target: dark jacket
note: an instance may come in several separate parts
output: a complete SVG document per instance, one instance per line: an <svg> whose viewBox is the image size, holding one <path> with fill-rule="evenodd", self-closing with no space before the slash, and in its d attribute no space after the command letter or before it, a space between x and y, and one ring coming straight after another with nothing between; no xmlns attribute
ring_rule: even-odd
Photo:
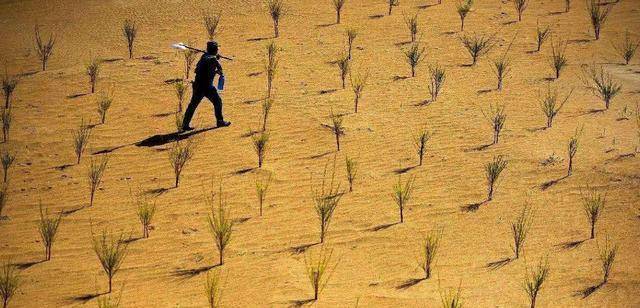
<svg viewBox="0 0 640 308"><path fill-rule="evenodd" d="M194 85L198 87L211 87L215 76L217 74L223 75L223 71L221 66L216 56L204 53L196 65L195 74Z"/></svg>

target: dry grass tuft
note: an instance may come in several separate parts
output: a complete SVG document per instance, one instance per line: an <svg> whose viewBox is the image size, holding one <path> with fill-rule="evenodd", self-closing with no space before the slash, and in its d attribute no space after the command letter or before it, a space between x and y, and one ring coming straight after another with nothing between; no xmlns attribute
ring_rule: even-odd
<svg viewBox="0 0 640 308"><path fill-rule="evenodd" d="M425 275L425 279L429 279L431 276L433 265L439 249L442 234L440 230L435 232L431 232L427 234L420 247L419 266L424 271Z"/></svg>
<svg viewBox="0 0 640 308"><path fill-rule="evenodd" d="M602 215L605 206L606 200L606 196L603 195L594 190L590 190L583 197L583 209L591 228L590 239L595 239L595 228L598 221Z"/></svg>
<svg viewBox="0 0 640 308"><path fill-rule="evenodd" d="M398 177L398 181L394 184L393 188L393 192L392 196L399 210L400 223L404 223L404 210L408 205L411 199L413 193L415 180L415 176L412 176L405 182L402 181L402 177L401 173Z"/></svg>
<svg viewBox="0 0 640 308"><path fill-rule="evenodd" d="M463 45L469 54L472 58L472 65L476 64L478 59L482 56L488 54L494 45L494 37L484 35L475 34L471 35L463 35L460 39Z"/></svg>
<svg viewBox="0 0 640 308"><path fill-rule="evenodd" d="M133 57L134 45L137 34L138 29L135 23L135 21L128 19L126 19L123 23L123 34L127 42L127 45L129 54L129 58L132 59Z"/></svg>
<svg viewBox="0 0 640 308"><path fill-rule="evenodd" d="M208 36L208 39L211 41L215 39L217 34L218 34L218 28L221 18L222 12L220 11L213 13L205 11L202 18L204 26Z"/></svg>
<svg viewBox="0 0 640 308"><path fill-rule="evenodd" d="M81 120L80 126L77 130L72 133L74 142L74 149L77 159L75 164L79 164L83 153L86 148L88 144L91 133L91 129L89 126L85 125L84 120Z"/></svg>
<svg viewBox="0 0 640 308"><path fill-rule="evenodd" d="M416 69L425 56L425 48L420 46L419 42L414 42L409 49L405 51L405 54L407 62L410 66L411 70L411 77L415 77L416 73Z"/></svg>
<svg viewBox="0 0 640 308"><path fill-rule="evenodd" d="M2 165L3 171L3 183L7 184L8 180L8 173L10 168L14 162L16 157L15 156L15 155L5 149L3 149L0 157L0 161Z"/></svg>
<svg viewBox="0 0 640 308"><path fill-rule="evenodd" d="M338 205L343 195L343 192L340 187L340 184L336 182L336 161L334 157L333 165L329 176L328 171L328 162L324 168L321 183L320 185L315 184L312 188L312 195L314 203L314 208L319 221L320 233L320 243L324 243L334 212Z"/></svg>
<svg viewBox="0 0 640 308"><path fill-rule="evenodd" d="M101 264L104 271L108 278L108 293L111 293L112 289L112 280L119 271L123 263L128 251L128 247L127 240L122 232L116 237L109 237L105 228L100 235L94 235L92 231L92 241L93 249Z"/></svg>
<svg viewBox="0 0 640 308"><path fill-rule="evenodd" d="M253 136L252 135L252 140L255 152L256 152L258 159L258 168L261 168L264 162L264 161L268 147L269 136L270 136L268 132L267 131L263 131Z"/></svg>
<svg viewBox="0 0 640 308"><path fill-rule="evenodd" d="M537 266L534 270L530 272L527 270L525 277L523 286L525 291L529 297L530 301L530 307L534 308L536 304L536 300L542 287L544 282L548 279L549 271L549 266L547 261L540 260L539 264Z"/></svg>
<svg viewBox="0 0 640 308"><path fill-rule="evenodd" d="M606 4L600 3L600 0L587 0L587 9L596 40L600 38L601 29L613 7Z"/></svg>
<svg viewBox="0 0 640 308"><path fill-rule="evenodd" d="M59 226L62 219L62 212L58 215L53 217L49 217L47 209L43 209L41 202L39 206L40 212L40 219L38 222L38 229L43 245L45 249L45 260L48 261L51 259L52 249Z"/></svg>
<svg viewBox="0 0 640 308"><path fill-rule="evenodd" d="M279 37L279 27L280 21L285 12L284 0L266 0L267 7L270 15L273 21L274 33L275 38Z"/></svg>
<svg viewBox="0 0 640 308"><path fill-rule="evenodd" d="M113 102L113 98L107 95L103 95L102 97L98 99L97 108L98 115L102 124L104 124L106 120L107 113L111 106Z"/></svg>
<svg viewBox="0 0 640 308"><path fill-rule="evenodd" d="M221 307L222 289L223 284L220 271L216 270L211 271L213 272L208 272L205 281L205 294L207 298L210 308L216 308Z"/></svg>
<svg viewBox="0 0 640 308"><path fill-rule="evenodd" d="M36 51L41 62L42 67L42 71L46 70L47 63L49 59L53 53L54 45L55 47L56 40L53 34L51 33L46 43L41 36L40 28L36 24L35 29L35 43Z"/></svg>
<svg viewBox="0 0 640 308"><path fill-rule="evenodd" d="M305 257L305 263L306 273L314 292L314 300L318 299L320 294L326 286L329 281L334 270L337 265L337 261L333 268L329 267L333 254L333 250L325 250L323 246L318 254L315 258L310 251Z"/></svg>
<svg viewBox="0 0 640 308"><path fill-rule="evenodd" d="M211 214L207 216L208 225L219 253L219 263L221 266L224 262L224 252L230 242L234 224L233 220L230 216L229 210L227 208L226 200L224 200L222 190L222 183L219 184L218 207L214 208L214 194L212 191L211 197L206 200L211 209Z"/></svg>
<svg viewBox="0 0 640 308"><path fill-rule="evenodd" d="M336 12L336 24L340 24L341 22L341 13L344 6L346 2L346 0L332 0L332 3L334 8Z"/></svg>
<svg viewBox="0 0 640 308"><path fill-rule="evenodd" d="M354 77L351 71L350 74L351 86L354 93L354 109L356 114L358 112L358 108L359 102L363 94L365 87L367 83L368 76L368 72L366 73L356 73Z"/></svg>
<svg viewBox="0 0 640 308"><path fill-rule="evenodd" d="M485 165L485 175L487 182L487 190L488 192L487 201L491 201L493 197L495 190L495 186L501 173L505 170L508 164L508 160L507 160L501 155L497 155L499 156L494 156L493 160Z"/></svg>
<svg viewBox="0 0 640 308"><path fill-rule="evenodd" d="M0 297L2 297L3 304L2 308L8 307L9 302L16 293L19 288L21 282L20 275L16 266L9 261L5 261L0 267Z"/></svg>
<svg viewBox="0 0 640 308"><path fill-rule="evenodd" d="M178 187L181 174L188 161L192 159L195 152L194 144L188 141L183 143L176 141L172 147L169 152L169 160L173 168L174 173L175 177L175 187Z"/></svg>
<svg viewBox="0 0 640 308"><path fill-rule="evenodd" d="M89 206L93 205L95 194L100 184L101 184L103 175L108 163L108 156L104 156L99 162L97 160L91 159L91 163L89 167L88 176L90 187L90 202Z"/></svg>
<svg viewBox="0 0 640 308"><path fill-rule="evenodd" d="M554 119L566 103L572 94L573 92L573 88L569 93L564 99L560 101L559 96L557 89L552 90L549 84L547 91L543 97L541 98L541 102L540 106L542 111L546 117L547 120L546 125L547 128L551 128L553 123Z"/></svg>

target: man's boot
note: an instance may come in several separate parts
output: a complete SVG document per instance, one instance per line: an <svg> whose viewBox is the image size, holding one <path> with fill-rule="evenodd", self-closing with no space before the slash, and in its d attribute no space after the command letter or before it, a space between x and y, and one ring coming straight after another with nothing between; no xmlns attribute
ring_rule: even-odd
<svg viewBox="0 0 640 308"><path fill-rule="evenodd" d="M231 122L222 120L223 121L217 121L217 127L223 127L230 126L231 124Z"/></svg>

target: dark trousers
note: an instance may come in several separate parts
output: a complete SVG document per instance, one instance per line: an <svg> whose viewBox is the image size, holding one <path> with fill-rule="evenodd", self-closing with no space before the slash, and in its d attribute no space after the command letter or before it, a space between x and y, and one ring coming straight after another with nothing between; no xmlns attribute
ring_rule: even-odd
<svg viewBox="0 0 640 308"><path fill-rule="evenodd" d="M222 102L221 98L218 93L216 88L212 86L200 86L194 83L193 86L193 91L191 100L186 110L183 121L183 127L188 127L194 114L196 109L204 97L211 101L214 107L215 116L218 123L223 121L222 108Z"/></svg>

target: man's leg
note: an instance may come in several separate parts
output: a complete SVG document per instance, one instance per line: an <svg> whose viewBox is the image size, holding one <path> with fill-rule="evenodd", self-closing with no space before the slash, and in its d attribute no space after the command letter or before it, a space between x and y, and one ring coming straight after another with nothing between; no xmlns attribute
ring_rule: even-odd
<svg viewBox="0 0 640 308"><path fill-rule="evenodd" d="M202 92L194 87L191 100L185 112L182 125L182 128L185 129L189 128L190 123L196 109L204 96Z"/></svg>
<svg viewBox="0 0 640 308"><path fill-rule="evenodd" d="M215 88L210 88L207 92L206 96L212 103L214 107L214 111L216 119L216 122L218 126L227 126L231 123L225 122L223 117L222 110L222 100L217 91Z"/></svg>

